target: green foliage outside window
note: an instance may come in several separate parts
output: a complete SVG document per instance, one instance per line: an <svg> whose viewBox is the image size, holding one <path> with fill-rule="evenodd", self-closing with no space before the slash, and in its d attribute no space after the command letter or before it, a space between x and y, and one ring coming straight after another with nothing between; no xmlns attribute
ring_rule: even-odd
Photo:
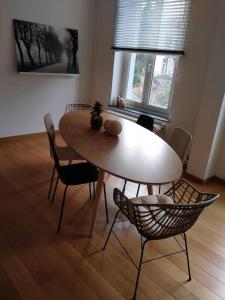
<svg viewBox="0 0 225 300"><path fill-rule="evenodd" d="M133 83L133 87L137 87L141 84L143 84L145 71L146 66L147 62L147 55L143 54L137 54L136 57L135 65L134 76Z"/></svg>

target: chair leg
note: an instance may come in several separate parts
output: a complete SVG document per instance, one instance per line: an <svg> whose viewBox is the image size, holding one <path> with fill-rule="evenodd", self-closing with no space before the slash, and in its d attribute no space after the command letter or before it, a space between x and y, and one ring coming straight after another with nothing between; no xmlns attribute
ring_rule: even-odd
<svg viewBox="0 0 225 300"><path fill-rule="evenodd" d="M138 189L137 190L136 197L138 197L139 192L140 188L140 184L138 184Z"/></svg>
<svg viewBox="0 0 225 300"><path fill-rule="evenodd" d="M93 187L94 199L96 195L95 186L95 182L93 182Z"/></svg>
<svg viewBox="0 0 225 300"><path fill-rule="evenodd" d="M161 185L159 185L159 195L161 192Z"/></svg>
<svg viewBox="0 0 225 300"><path fill-rule="evenodd" d="M189 277L188 281L191 281L191 275L190 266L189 259L188 248L186 235L184 232L184 236L185 248L185 253L187 258L187 262L188 270Z"/></svg>
<svg viewBox="0 0 225 300"><path fill-rule="evenodd" d="M57 187L59 181L59 177L58 175L56 182L53 195L51 200L51 204L55 203L54 202L55 195Z"/></svg>
<svg viewBox="0 0 225 300"><path fill-rule="evenodd" d="M55 165L54 165L52 174L51 179L49 190L48 195L48 199L50 199L51 192L54 178L55 172Z"/></svg>
<svg viewBox="0 0 225 300"><path fill-rule="evenodd" d="M103 248L101 249L104 250L105 250L110 236L114 226L115 222L120 211L121 210L118 210L115 216L112 224L108 235Z"/></svg>
<svg viewBox="0 0 225 300"><path fill-rule="evenodd" d="M63 198L61 208L59 221L58 226L57 233L60 233L62 219L63 215L65 200L67 190L68 186L66 186L64 190Z"/></svg>
<svg viewBox="0 0 225 300"><path fill-rule="evenodd" d="M144 251L145 244L149 241L147 240L146 239L142 245L141 252L141 254L139 264L137 277L136 281L135 288L132 300L135 300L136 298L137 291L139 280L141 268L142 262Z"/></svg>
<svg viewBox="0 0 225 300"><path fill-rule="evenodd" d="M173 193L174 201L175 199L175 184L176 183L172 182Z"/></svg>
<svg viewBox="0 0 225 300"><path fill-rule="evenodd" d="M108 211L107 201L106 194L106 188L105 183L103 183L104 195L105 209L107 224L109 222Z"/></svg>
<svg viewBox="0 0 225 300"><path fill-rule="evenodd" d="M92 198L91 185L90 181L89 183L89 190L90 200Z"/></svg>
<svg viewBox="0 0 225 300"><path fill-rule="evenodd" d="M127 182L127 180L125 180L124 185L122 191L124 194L125 192Z"/></svg>

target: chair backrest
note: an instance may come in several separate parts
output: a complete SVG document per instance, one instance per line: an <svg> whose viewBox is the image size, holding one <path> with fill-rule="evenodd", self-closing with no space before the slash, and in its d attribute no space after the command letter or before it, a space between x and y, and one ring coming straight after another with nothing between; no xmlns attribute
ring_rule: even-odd
<svg viewBox="0 0 225 300"><path fill-rule="evenodd" d="M138 118L136 123L145 128L151 131L153 131L154 121L155 120L151 117L147 115L141 114Z"/></svg>
<svg viewBox="0 0 225 300"><path fill-rule="evenodd" d="M60 166L58 158L56 151L55 136L54 125L52 121L52 118L50 113L49 113L44 116L44 121L48 137L50 149L50 152L51 156L54 160L55 166L57 170L59 177L60 175Z"/></svg>
<svg viewBox="0 0 225 300"><path fill-rule="evenodd" d="M92 105L88 104L72 103L74 104L67 104L66 106L65 113L67 113L79 110L90 110L92 109Z"/></svg>
<svg viewBox="0 0 225 300"><path fill-rule="evenodd" d="M170 138L168 143L174 150L178 155L182 161L184 163L188 153L190 149L192 139L192 135L190 133L183 129L179 127L176 127L173 132L171 138Z"/></svg>
<svg viewBox="0 0 225 300"><path fill-rule="evenodd" d="M213 193L202 193L199 191L188 182L186 180L182 179L175 184L175 186L168 190L165 194L173 200L175 204L139 204L131 202L120 190L114 188L114 193L113 195L115 203L120 209L121 211L136 228L140 234L150 240L156 240L165 238L180 234L185 232L192 227L205 207L206 207L213 203L219 196L219 194Z"/></svg>
<svg viewBox="0 0 225 300"><path fill-rule="evenodd" d="M51 138L55 144L55 132L54 125L52 119L52 117L50 113L47 113L44 117L44 121L47 133L51 136Z"/></svg>
<svg viewBox="0 0 225 300"><path fill-rule="evenodd" d="M60 166L56 151L55 134L54 125L52 119L52 117L50 113L47 113L44 117L44 121L48 137L50 150L50 156L54 159L55 165L59 174L60 171Z"/></svg>

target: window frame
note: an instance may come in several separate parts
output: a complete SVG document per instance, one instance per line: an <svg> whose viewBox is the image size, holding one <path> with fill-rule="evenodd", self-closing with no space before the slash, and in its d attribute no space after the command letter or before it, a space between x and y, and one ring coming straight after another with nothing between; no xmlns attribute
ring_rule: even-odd
<svg viewBox="0 0 225 300"><path fill-rule="evenodd" d="M132 55L133 54L137 54L141 52L125 52L124 55L124 65L123 78L122 93L122 97L126 99L127 108L128 107L135 109L139 109L153 114L168 118L170 117L172 101L177 72L177 68L179 59L179 55L164 54L152 53L145 53L149 55L149 61L145 71L145 78L143 88L142 100L141 103L131 100L126 97L129 83ZM176 56L176 59L174 69L171 86L170 93L168 101L168 106L166 109L149 104L148 103L150 96L154 71L156 56L161 55ZM153 67L149 69L149 64L153 64Z"/></svg>

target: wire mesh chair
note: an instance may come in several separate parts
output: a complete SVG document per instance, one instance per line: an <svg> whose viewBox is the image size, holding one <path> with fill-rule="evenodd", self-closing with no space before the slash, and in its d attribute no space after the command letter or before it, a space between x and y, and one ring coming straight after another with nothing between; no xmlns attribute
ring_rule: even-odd
<svg viewBox="0 0 225 300"><path fill-rule="evenodd" d="M154 119L150 116L142 114L140 114L136 122L139 125L149 130L149 131L153 131L154 125ZM123 192L125 192L127 181L128 180L125 180L123 188ZM136 197L138 196L140 188L140 184L138 184L137 192L136 193Z"/></svg>
<svg viewBox="0 0 225 300"><path fill-rule="evenodd" d="M90 110L92 109L92 105L88 104L72 103L74 104L67 104L65 109L65 113L68 113L73 112L79 110Z"/></svg>
<svg viewBox="0 0 225 300"><path fill-rule="evenodd" d="M198 190L192 185L184 179L181 179L163 195L148 196L129 199L117 188L114 189L113 197L115 203L119 209L116 214L104 246L102 250L105 250L110 236L112 232L120 243L122 247L133 263L138 270L133 299L135 299L137 291L140 273L142 264L166 256L162 256L148 260L143 260L143 255L145 246L148 241L165 239L173 236L181 249L182 250L166 255L167 256L183 252L186 254L189 279L191 281L191 276L187 240L186 235L186 231L190 229L197 220L203 209L213 203L219 196L219 194L213 193L203 193ZM127 220L136 227L137 230L141 237L141 254L139 264L139 266L136 266L133 260L113 230L114 224L122 220L116 221L119 212L126 216ZM183 239L182 244L174 237L180 233ZM142 244L142 238L145 238L144 242Z"/></svg>

